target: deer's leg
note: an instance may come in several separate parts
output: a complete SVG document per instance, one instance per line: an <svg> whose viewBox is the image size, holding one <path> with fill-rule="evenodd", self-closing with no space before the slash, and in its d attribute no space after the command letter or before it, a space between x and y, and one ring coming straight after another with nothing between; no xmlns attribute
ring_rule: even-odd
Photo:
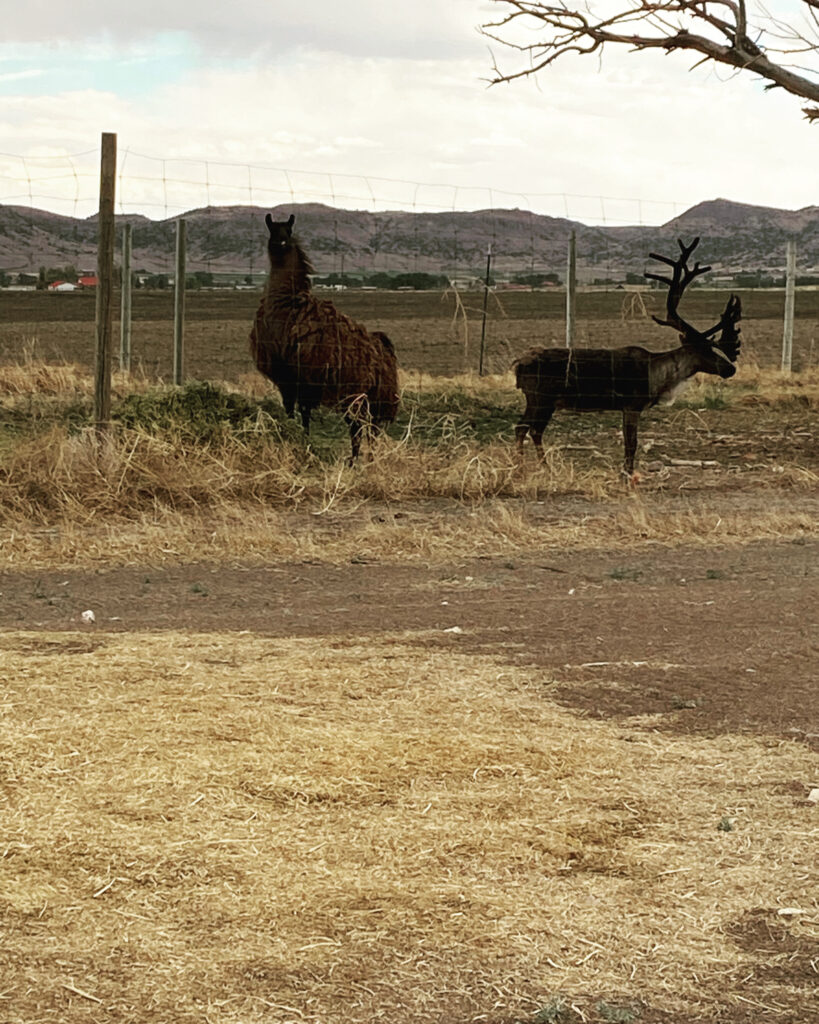
<svg viewBox="0 0 819 1024"><path fill-rule="evenodd" d="M543 459L542 436L544 431L550 421L554 411L554 406L545 406L532 403L527 400L527 406L519 422L515 427L516 446L521 453L527 433L531 436L539 457Z"/></svg>
<svg viewBox="0 0 819 1024"><path fill-rule="evenodd" d="M538 457L540 461L544 460L544 451L542 441L543 434L550 421L554 411L554 406L547 407L537 406L530 414L526 425L533 442Z"/></svg>
<svg viewBox="0 0 819 1024"><path fill-rule="evenodd" d="M530 428L530 432L539 461L543 462L545 455L542 443L543 428L532 426Z"/></svg>
<svg viewBox="0 0 819 1024"><path fill-rule="evenodd" d="M623 425L624 447L625 456L623 470L624 474L630 476L634 473L640 411L631 409L623 409Z"/></svg>
<svg viewBox="0 0 819 1024"><path fill-rule="evenodd" d="M522 454L526 437L530 430L533 419L533 403L527 394L526 401L526 407L514 429L515 433L516 447L519 454Z"/></svg>

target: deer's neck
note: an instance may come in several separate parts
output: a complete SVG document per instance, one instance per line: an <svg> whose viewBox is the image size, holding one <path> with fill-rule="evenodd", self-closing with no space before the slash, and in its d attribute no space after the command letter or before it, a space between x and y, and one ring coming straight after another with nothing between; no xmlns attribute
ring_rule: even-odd
<svg viewBox="0 0 819 1024"><path fill-rule="evenodd" d="M653 354L651 362L651 389L656 401L669 405L684 388L690 379L699 369L696 353L683 346L676 349L662 353Z"/></svg>

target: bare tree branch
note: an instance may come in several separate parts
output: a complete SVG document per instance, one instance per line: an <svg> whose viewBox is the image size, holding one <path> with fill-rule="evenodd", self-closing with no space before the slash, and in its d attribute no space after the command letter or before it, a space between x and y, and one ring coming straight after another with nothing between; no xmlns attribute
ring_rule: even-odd
<svg viewBox="0 0 819 1024"><path fill-rule="evenodd" d="M489 38L526 57L526 65L518 70L502 71L493 57L493 85L533 75L570 53L587 54L602 50L607 44L627 46L634 50L661 49L668 53L680 50L702 54L702 61L712 61L742 71L750 71L767 80L770 88L781 88L798 97L819 103L819 69L795 68L779 57L809 52L819 55L819 32L813 30L819 27L819 0L796 0L802 7L792 22L786 23L760 6L751 24L744 0L621 0L621 8L611 13L612 3L601 0L578 0L576 9L563 0L545 3L538 0L491 0L505 12L499 20L482 25L481 31ZM809 121L819 120L819 105L802 108Z"/></svg>

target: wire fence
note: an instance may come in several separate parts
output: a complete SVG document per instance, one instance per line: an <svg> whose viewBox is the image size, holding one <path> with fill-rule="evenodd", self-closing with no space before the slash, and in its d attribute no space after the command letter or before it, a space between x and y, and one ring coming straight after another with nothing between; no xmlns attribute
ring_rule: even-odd
<svg viewBox="0 0 819 1024"><path fill-rule="evenodd" d="M339 307L394 338L404 367L436 374L478 369L483 332L487 371L507 369L513 358L532 345L565 344L566 253L570 232L576 230L578 297L576 344L666 346L672 341L650 318L662 310L663 294L639 291L649 250L675 251L675 227L661 227L685 212L673 202L560 193L522 193L326 172L317 173L254 164L168 159L124 150L117 157L115 212L132 227L134 281L132 347L134 368L168 379L173 356L175 245L178 218L187 222L186 373L232 380L251 370L246 340L266 272L264 210L285 207L297 210L297 228L316 267ZM96 264L99 149L67 156L0 155L0 214L7 215L0 238L0 266L6 282L25 289L70 268L76 277L91 276ZM1 290L5 311L0 324L0 357L8 359L34 349L43 357L93 362L93 301L81 288L72 294L69 281L60 295ZM715 237L702 246L702 257L716 266L710 282L733 287L755 268L732 260L729 241ZM767 328L756 332L760 359L775 362L781 339L781 315L770 295L758 305ZM795 330L794 352L813 351L816 320L808 317ZM715 320L726 296L696 299L702 316ZM489 302L483 290L486 253L492 253ZM758 270L758 284L777 282L777 267ZM430 293L410 291L420 283L433 284Z"/></svg>
<svg viewBox="0 0 819 1024"><path fill-rule="evenodd" d="M439 212L519 208L589 224L612 225L647 225L664 223L684 211L675 201L555 192L512 192L493 187L466 187L462 185L383 178L362 174L306 171L261 164L172 159L141 154L125 148L118 156L116 209L119 215L141 214L157 221L175 217L199 206L275 206L285 203L323 203L344 208L377 211ZM81 218L95 215L98 206L99 150L95 148L75 154L53 156L0 153L0 203L47 209L62 215Z"/></svg>

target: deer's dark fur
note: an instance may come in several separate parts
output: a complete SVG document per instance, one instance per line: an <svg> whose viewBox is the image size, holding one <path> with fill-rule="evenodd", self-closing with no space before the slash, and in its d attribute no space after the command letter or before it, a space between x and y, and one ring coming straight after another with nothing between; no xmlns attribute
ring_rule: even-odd
<svg viewBox="0 0 819 1024"><path fill-rule="evenodd" d="M363 434L395 419L399 403L396 354L390 339L381 332L372 332L337 310L331 301L316 299L311 291L310 276L314 270L293 232L294 215L285 222L275 222L266 214L270 273L251 333L250 350L258 369L279 388L287 415L293 417L298 403L304 429L309 432L312 409L322 405L340 409L349 425L353 460L358 456Z"/></svg>
<svg viewBox="0 0 819 1024"><path fill-rule="evenodd" d="M699 241L698 237L687 247L680 241L681 257L676 261L662 256L650 255L673 268L672 278L654 274L645 275L669 285L666 319L654 318L658 323L678 329L681 344L677 349L658 353L636 346L613 349L539 349L530 351L515 363L516 383L526 397L526 408L515 430L519 450L529 433L539 454L543 456L542 435L555 410L563 408L579 411L622 410L625 457L623 470L628 476L634 473L639 416L644 410L659 403L668 404L688 379L699 371L727 378L734 376L740 347L738 322L741 316L740 299L732 294L718 324L701 333L684 321L677 312L677 305L685 288L694 277L711 269L697 265L688 269L687 260Z"/></svg>

